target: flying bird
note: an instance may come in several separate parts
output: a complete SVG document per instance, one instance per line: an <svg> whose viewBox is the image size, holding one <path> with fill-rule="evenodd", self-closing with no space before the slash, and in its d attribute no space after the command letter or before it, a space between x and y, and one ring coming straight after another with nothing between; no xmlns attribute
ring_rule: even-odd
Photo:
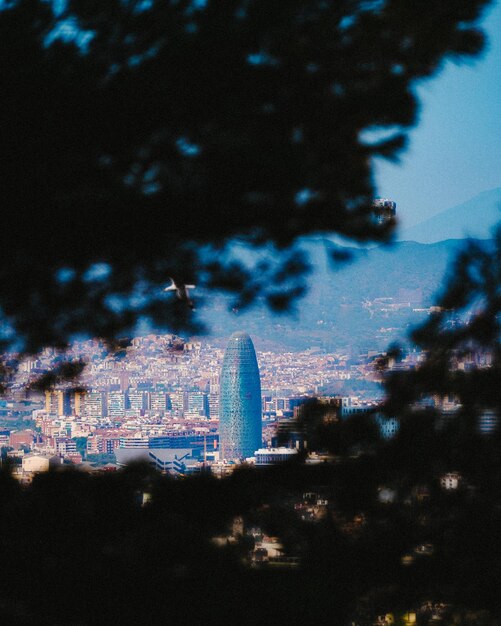
<svg viewBox="0 0 501 626"><path fill-rule="evenodd" d="M171 283L169 286L164 289L164 291L175 291L178 299L185 303L188 307L194 310L194 304L189 295L189 289L195 289L195 285L181 284L177 285L173 278L170 277Z"/></svg>

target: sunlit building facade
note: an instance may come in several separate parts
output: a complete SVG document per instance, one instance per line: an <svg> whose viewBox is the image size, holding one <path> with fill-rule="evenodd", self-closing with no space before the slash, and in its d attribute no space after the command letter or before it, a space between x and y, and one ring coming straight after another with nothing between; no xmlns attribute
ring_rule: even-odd
<svg viewBox="0 0 501 626"><path fill-rule="evenodd" d="M238 331L231 336L226 350L221 371L220 386L220 405L219 409L220 423L220 448L222 458L231 459L250 457L262 446L261 386L258 365L254 346L248 334Z"/></svg>

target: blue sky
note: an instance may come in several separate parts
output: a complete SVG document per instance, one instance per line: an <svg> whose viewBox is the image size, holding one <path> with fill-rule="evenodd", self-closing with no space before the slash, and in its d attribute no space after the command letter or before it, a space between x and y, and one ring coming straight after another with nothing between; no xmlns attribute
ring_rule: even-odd
<svg viewBox="0 0 501 626"><path fill-rule="evenodd" d="M486 11L482 24L489 38L484 54L475 60L458 65L448 61L439 75L420 84L417 89L421 103L420 119L416 128L411 131L409 147L398 164L379 161L376 167L376 181L379 195L395 199L402 226L411 226L443 210L467 200L485 190L501 186L501 2L496 2Z"/></svg>

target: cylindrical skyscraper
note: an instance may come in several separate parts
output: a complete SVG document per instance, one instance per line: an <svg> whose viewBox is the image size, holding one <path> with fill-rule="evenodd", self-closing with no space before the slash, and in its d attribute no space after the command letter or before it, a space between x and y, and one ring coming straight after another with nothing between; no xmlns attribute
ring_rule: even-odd
<svg viewBox="0 0 501 626"><path fill-rule="evenodd" d="M255 350L251 339L247 333L238 332L231 335L224 357L220 381L220 448L223 458L230 459L250 457L262 446L262 439L261 387L259 372Z"/></svg>

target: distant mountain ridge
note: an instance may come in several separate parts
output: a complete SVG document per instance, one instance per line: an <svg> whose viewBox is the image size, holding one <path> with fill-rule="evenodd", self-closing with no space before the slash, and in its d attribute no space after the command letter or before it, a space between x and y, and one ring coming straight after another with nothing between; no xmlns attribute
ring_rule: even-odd
<svg viewBox="0 0 501 626"><path fill-rule="evenodd" d="M211 298L211 305L204 308L203 319L216 337L226 337L236 330L245 330L255 338L258 346L297 350L313 347L329 350L345 350L353 354L376 349L384 349L394 340L404 340L411 329L426 319L429 307L436 303L457 252L464 247L466 237L482 240L486 247L492 246L493 228L501 221L501 187L481 193L465 202L445 210L418 224L397 233L398 240L394 244L371 247L343 247L326 238L305 238L299 245L308 253L313 271L308 280L309 289L305 297L297 302L296 312L289 315L273 315L262 304L235 314L228 313L229 299L222 296ZM331 262L331 253L348 252L352 260L345 264ZM250 260L254 253L243 245L238 254Z"/></svg>
<svg viewBox="0 0 501 626"><path fill-rule="evenodd" d="M411 241L398 242L388 246L380 246L366 250L349 249L353 256L352 261L333 270L325 263L321 264L322 251L318 247L314 253L310 248L310 253L317 272L314 276L313 286L319 281L325 285L332 285L338 296L341 292L344 297L355 302L368 298L385 297L396 297L401 289L418 289L422 291L423 303L430 305L442 283L447 267L454 258L457 251L464 247L464 239L451 239L429 244ZM329 300L328 290L323 290L323 298Z"/></svg>
<svg viewBox="0 0 501 626"><path fill-rule="evenodd" d="M213 298L204 310L204 318L215 336L227 336L236 330L245 330L262 345L263 341L270 345L299 349L316 346L331 350L348 348L356 350L383 349L396 339L403 339L409 328L426 318L426 308L436 303L448 267L465 242L459 239L427 244L408 241L369 249L344 248L352 254L352 262L333 265L329 264L329 251L340 248L325 238L303 242L314 269L309 281L309 290L305 297L297 302L297 314L280 316L271 314L261 305L235 315L227 312L229 301L224 298Z"/></svg>
<svg viewBox="0 0 501 626"><path fill-rule="evenodd" d="M461 204L451 207L416 225L402 230L397 234L399 241L412 241L429 244L451 239L462 239L469 237L480 239L488 239L492 237L492 231L496 224L501 221L501 188L495 188L481 193Z"/></svg>

